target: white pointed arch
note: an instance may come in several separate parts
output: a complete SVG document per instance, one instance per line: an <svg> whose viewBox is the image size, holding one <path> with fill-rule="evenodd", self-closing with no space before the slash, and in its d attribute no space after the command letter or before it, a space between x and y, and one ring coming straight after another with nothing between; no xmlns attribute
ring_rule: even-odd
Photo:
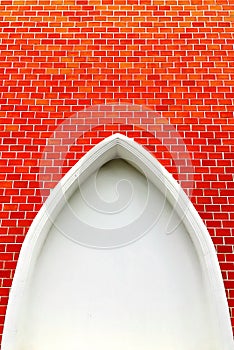
<svg viewBox="0 0 234 350"><path fill-rule="evenodd" d="M34 220L24 241L18 262L9 299L3 335L2 350L17 350L17 344L15 347L15 338L18 332L18 326L21 304L22 301L25 296L25 290L27 282L30 277L39 254L44 244L53 221L58 215L66 200L77 190L77 186L87 179L91 174L107 162L116 158L120 158L139 168L146 176L164 195L171 204L183 222L192 241L200 262L201 268L206 278L207 290L214 319L215 331L218 335L217 345L217 349L224 350L233 350L233 341L230 320L225 292L221 274L214 246L207 230L196 210L180 186L168 171L145 149L133 140L121 134L114 134L101 142L90 150L64 177L52 192L48 199L39 212Z"/></svg>

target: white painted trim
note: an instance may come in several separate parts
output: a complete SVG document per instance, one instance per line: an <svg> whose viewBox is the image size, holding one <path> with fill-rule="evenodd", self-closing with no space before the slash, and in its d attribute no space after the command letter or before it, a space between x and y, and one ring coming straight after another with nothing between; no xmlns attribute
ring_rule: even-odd
<svg viewBox="0 0 234 350"><path fill-rule="evenodd" d="M203 222L189 199L183 191L181 187L168 171L145 149L134 141L134 140L120 134L116 134L107 138L94 147L68 172L54 189L46 202L38 213L31 226L23 244L17 266L9 299L3 335L2 350L15 350L14 338L17 332L18 317L22 299L24 295L25 287L50 228L52 222L63 206L65 199L69 198L75 191L78 185L77 178L81 184L92 173L108 161L115 158L121 158L126 160L134 165L138 168L152 181L155 186L161 190L177 212L179 216L183 221L189 233L199 257L202 268L207 280L208 295L213 313L214 321L220 339L217 349L224 350L233 350L234 346L227 302L222 278L214 246L207 230Z"/></svg>

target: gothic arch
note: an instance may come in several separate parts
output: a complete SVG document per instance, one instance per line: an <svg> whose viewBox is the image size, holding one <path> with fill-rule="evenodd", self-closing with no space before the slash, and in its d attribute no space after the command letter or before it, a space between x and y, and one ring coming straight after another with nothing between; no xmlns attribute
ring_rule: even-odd
<svg viewBox="0 0 234 350"><path fill-rule="evenodd" d="M119 134L115 134L101 142L85 155L64 177L52 192L34 220L23 244L16 270L8 305L3 336L2 350L21 350L21 331L19 325L22 315L22 302L26 302L28 291L29 281L33 275L35 266L44 246L53 223L69 198L73 195L79 186L83 183L96 171L109 161L119 158L136 168L159 190L174 209L184 225L191 240L199 261L201 272L204 277L207 294L211 309L213 333L215 337L215 350L233 350L233 342L228 308L221 274L213 243L205 226L189 199L176 181L166 170L148 151L131 139ZM130 242L138 241L142 236L137 233L126 240L124 235L117 243L112 240L105 243L106 235L101 242L93 240L93 235L87 242L82 235L76 240L82 246L105 250L123 247ZM25 350L29 350L26 343ZM73 236L71 240L77 239Z"/></svg>

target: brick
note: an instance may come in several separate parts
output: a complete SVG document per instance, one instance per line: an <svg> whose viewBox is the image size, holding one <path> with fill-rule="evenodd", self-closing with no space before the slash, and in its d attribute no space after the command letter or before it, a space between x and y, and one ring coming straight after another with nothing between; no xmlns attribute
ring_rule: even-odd
<svg viewBox="0 0 234 350"><path fill-rule="evenodd" d="M11 1L3 0L0 5L1 28L0 83L1 87L0 128L0 150L1 154L0 171L0 202L4 203L1 218L4 224L0 230L2 239L18 248L33 218L41 206L41 193L48 197L49 188L54 187L61 177L56 168L61 166L61 152L67 152L67 161L63 167L63 175L85 153L100 140L114 132L121 132L135 139L153 152L161 163L177 178L177 170L172 163L173 156L151 135L146 132L157 126L157 118L150 122L149 118L135 113L118 114L110 118L106 115L101 119L84 116L82 122L89 131L85 137L79 138L78 145L66 149L52 148L51 154L54 164L44 164L52 175L43 179L44 191L39 186L39 162L48 141L53 133L65 119L76 113L80 124L79 113L83 110L99 104L129 104L151 108L166 121L172 129L178 131L189 152L193 170L193 202L204 220L217 247L223 275L226 281L233 280L234 265L232 261L234 200L233 191L234 124L233 119L233 81L232 62L233 54L232 37L233 27L230 18L231 5L212 5L200 4L192 5L186 1L181 5L171 2L152 6L151 1L142 2L131 0L126 6L126 1L119 1L114 4L112 0L106 0L98 5L92 0L88 5L86 0L79 1L79 7L63 2L40 1L37 5L18 1L16 5ZM8 271L14 272L15 262L6 259L3 282L7 288L10 283ZM232 321L234 327L233 286L226 283L226 289L232 311ZM0 295L0 308L4 316L7 299L4 295L6 288ZM178 137L170 134L166 137L179 146ZM0 328L1 332L4 318L0 318ZM50 143L58 148L59 143ZM179 148L174 152L182 152Z"/></svg>

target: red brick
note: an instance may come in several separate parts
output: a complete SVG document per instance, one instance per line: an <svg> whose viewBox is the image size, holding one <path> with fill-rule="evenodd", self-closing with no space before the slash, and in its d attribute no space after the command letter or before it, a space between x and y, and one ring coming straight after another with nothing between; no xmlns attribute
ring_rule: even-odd
<svg viewBox="0 0 234 350"><path fill-rule="evenodd" d="M0 5L1 29L0 82L1 86L0 129L0 149L2 161L0 165L0 198L4 211L1 215L4 224L0 231L5 242L13 242L21 243L31 221L41 206L41 185L38 181L40 169L38 165L47 142L61 123L76 112L79 119L79 111L96 104L121 103L146 106L159 113L171 127L180 133L180 137L188 148L194 171L193 182L194 187L192 200L206 224L220 254L222 272L227 282L233 279L234 264L226 261L232 260L234 218L233 173L234 141L233 102L232 41L233 26L230 17L231 5L209 7L205 4L192 5L188 2L181 5L172 2L154 7L149 1L141 4L136 0L131 0L126 7L114 5L112 0L105 0L99 10L85 0L79 2L79 9L66 4L44 1L36 5L15 5L9 0L3 0ZM171 162L173 155L166 151L156 138L147 134L144 129L150 130L158 123L132 113L128 114L95 120L89 116L83 123L90 132L86 137L80 137L77 145L69 150L62 170L64 174L85 153L95 144L112 133L119 131L135 139L153 152L176 179L177 171ZM44 179L44 195L48 196L49 191L62 176L53 171L61 166L60 155L64 150L52 149L52 159L57 155L51 177ZM226 284L229 305L233 307L234 294L231 286ZM7 260L5 264L13 274L16 263ZM171 134L166 136L177 143L177 137ZM5 275L3 284L8 286L10 280ZM5 314L5 304L0 303L0 308ZM108 8L109 4L113 6L114 14ZM0 327L2 331L3 318L0 319ZM232 321L234 326L234 310Z"/></svg>

